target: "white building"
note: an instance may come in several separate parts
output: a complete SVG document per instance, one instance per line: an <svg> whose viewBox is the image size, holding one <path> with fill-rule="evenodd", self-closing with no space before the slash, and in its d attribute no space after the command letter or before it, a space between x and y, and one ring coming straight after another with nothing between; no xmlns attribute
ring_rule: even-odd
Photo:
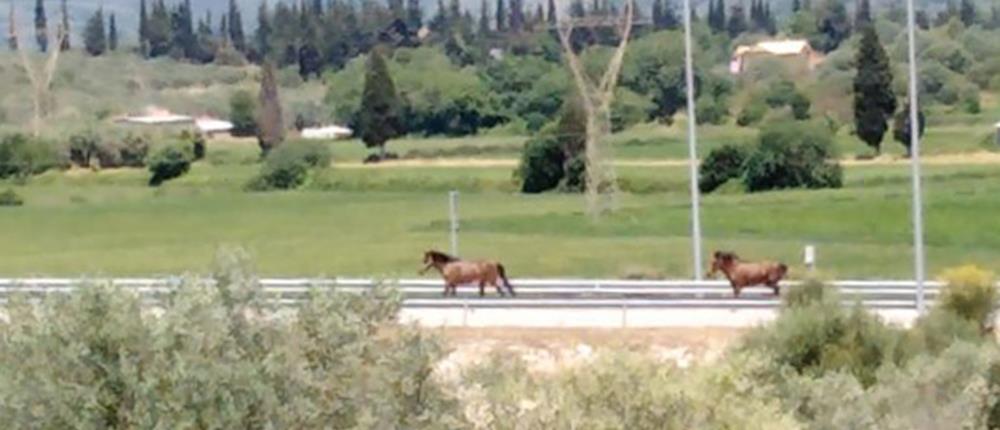
<svg viewBox="0 0 1000 430"><path fill-rule="evenodd" d="M730 72L734 74L742 74L751 62L761 58L779 58L785 60L789 63L809 71L813 70L823 59L822 55L817 52L812 48L807 40L778 40L774 41L763 41L751 46L745 45L738 46L731 57Z"/></svg>
<svg viewBox="0 0 1000 430"><path fill-rule="evenodd" d="M310 140L324 140L346 138L353 136L353 130L345 127L334 125L328 126L304 128L301 132L301 137Z"/></svg>

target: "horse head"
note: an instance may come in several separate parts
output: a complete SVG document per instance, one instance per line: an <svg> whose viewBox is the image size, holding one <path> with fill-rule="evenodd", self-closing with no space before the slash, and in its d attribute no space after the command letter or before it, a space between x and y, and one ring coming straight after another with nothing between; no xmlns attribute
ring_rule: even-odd
<svg viewBox="0 0 1000 430"><path fill-rule="evenodd" d="M739 257L735 253L731 252L716 251L713 255L712 265L706 277L712 277L719 271L727 272L733 264Z"/></svg>

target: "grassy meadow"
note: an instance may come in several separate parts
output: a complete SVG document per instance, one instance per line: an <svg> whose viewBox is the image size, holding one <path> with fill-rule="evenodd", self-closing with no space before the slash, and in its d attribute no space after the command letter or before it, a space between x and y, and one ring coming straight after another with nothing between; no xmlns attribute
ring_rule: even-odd
<svg viewBox="0 0 1000 430"><path fill-rule="evenodd" d="M302 191L248 194L241 189L259 166L235 161L245 156L229 142L188 174L157 189L147 187L148 172L138 170L50 172L17 188L27 201L25 207L0 209L0 229L6 246L0 247L0 273L7 275L142 275L175 273L209 265L218 246L231 245L249 248L265 275L415 276L421 252L428 247L448 248L446 191L460 189L461 222L460 249L463 256L501 258L515 276L690 276L687 171L682 167L619 167L619 174L629 193L622 196L620 212L594 222L583 214L583 197L569 194L519 195L509 167L335 167L317 175ZM818 246L820 269L838 278L896 278L909 276L911 261L909 170L905 165L847 166L844 189L836 190L707 195L702 203L706 250L721 248L737 250L749 258L782 259L801 274L801 248L809 242ZM1000 238L995 217L1000 211L1000 169L992 165L926 166L927 238L931 274L956 264L972 262L989 267L1000 267ZM356 151L343 143L334 143L335 150Z"/></svg>

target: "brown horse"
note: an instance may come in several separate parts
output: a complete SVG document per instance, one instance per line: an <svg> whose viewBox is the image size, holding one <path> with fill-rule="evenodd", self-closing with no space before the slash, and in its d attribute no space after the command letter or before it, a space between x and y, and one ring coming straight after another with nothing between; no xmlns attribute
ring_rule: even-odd
<svg viewBox="0 0 1000 430"><path fill-rule="evenodd" d="M424 262L426 266L419 274L423 274L429 269L434 268L441 274L445 282L445 288L444 295L447 296L450 292L452 296L457 295L457 285L478 282L480 296L485 296L485 288L487 284L493 286L502 297L504 292L496 281L500 278L511 296L516 296L515 291L507 279L504 266L498 262L490 261L465 261L439 251L429 250L424 253Z"/></svg>
<svg viewBox="0 0 1000 430"><path fill-rule="evenodd" d="M758 285L764 285L773 289L775 295L780 295L779 283L786 274L788 269L786 265L781 263L767 262L750 263L741 261L735 253L716 251L714 257L711 268L706 277L712 277L719 271L723 272L732 286L735 297L739 297L742 288Z"/></svg>

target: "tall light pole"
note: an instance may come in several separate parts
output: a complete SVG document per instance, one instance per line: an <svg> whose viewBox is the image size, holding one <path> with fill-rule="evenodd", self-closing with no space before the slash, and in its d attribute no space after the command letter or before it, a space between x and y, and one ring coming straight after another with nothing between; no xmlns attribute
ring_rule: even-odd
<svg viewBox="0 0 1000 430"><path fill-rule="evenodd" d="M698 281L702 280L702 261L700 214L700 192L698 186L698 162L696 146L696 121L694 80L692 60L691 21L691 0L684 0L685 54L686 87L687 95L688 136L691 204L691 231L694 272L694 278Z"/></svg>
<svg viewBox="0 0 1000 430"><path fill-rule="evenodd" d="M907 10L909 53L909 100L911 164L912 186L914 249L914 266L917 291L916 305L919 313L923 314L925 310L925 264L923 226L923 212L921 182L919 120L919 116L916 56L915 51L915 13L913 0L907 0Z"/></svg>

